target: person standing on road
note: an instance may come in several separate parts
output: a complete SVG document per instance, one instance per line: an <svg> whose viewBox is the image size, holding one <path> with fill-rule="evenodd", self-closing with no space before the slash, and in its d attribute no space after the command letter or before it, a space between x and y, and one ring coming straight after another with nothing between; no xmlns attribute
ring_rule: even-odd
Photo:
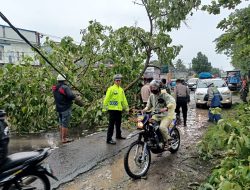
<svg viewBox="0 0 250 190"><path fill-rule="evenodd" d="M53 85L52 89L55 101L56 107L56 111L58 112L59 120L60 134L61 142L63 143L67 143L73 141L73 140L68 138L68 127L71 115L71 111L73 101L76 97L73 93L72 91L66 83L66 81L65 77L60 74L57 77L58 84L57 85Z"/></svg>
<svg viewBox="0 0 250 190"><path fill-rule="evenodd" d="M181 79L177 79L176 82L176 86L174 90L174 95L176 102L176 107L175 111L177 116L177 119L180 120L180 107L182 110L182 112L184 124L185 128L187 125L187 115L188 107L187 105L190 101L190 93L188 87L184 85Z"/></svg>
<svg viewBox="0 0 250 190"><path fill-rule="evenodd" d="M171 91L168 85L167 86L167 82L166 79L162 78L164 79L161 79L162 87L160 88L164 91L166 91L166 93L171 94Z"/></svg>
<svg viewBox="0 0 250 190"><path fill-rule="evenodd" d="M243 77L242 82L242 87L240 91L240 96L243 102L246 103L247 103L247 98L249 90L248 84L246 78Z"/></svg>
<svg viewBox="0 0 250 190"><path fill-rule="evenodd" d="M151 92L150 91L150 87L149 83L154 79L151 78L144 78L144 84L142 88L141 89L141 95L143 103L143 107L147 106L146 105Z"/></svg>
<svg viewBox="0 0 250 190"><path fill-rule="evenodd" d="M208 118L209 116L209 121L216 122L218 122L219 119L221 119L221 114L219 113L211 113L214 111L211 111L216 109L214 108L218 108L221 107L221 98L222 98L220 93L216 86L212 83L211 82L208 86L207 95L208 93L208 99L207 106L209 107Z"/></svg>
<svg viewBox="0 0 250 190"><path fill-rule="evenodd" d="M8 152L9 136L9 134L8 125L5 120L6 112L4 110L0 110L0 166L3 166L1 165L5 162Z"/></svg>
<svg viewBox="0 0 250 190"><path fill-rule="evenodd" d="M124 91L120 86L121 82L122 76L121 74L117 74L113 76L114 84L115 85L110 86L107 91L103 103L103 112L108 111L109 113L109 122L107 134L107 138L106 142L113 145L117 143L112 139L114 128L114 124L116 127L116 139L122 139L120 140L127 139L121 135L121 127L122 111L124 110L128 112L129 108L127 100Z"/></svg>

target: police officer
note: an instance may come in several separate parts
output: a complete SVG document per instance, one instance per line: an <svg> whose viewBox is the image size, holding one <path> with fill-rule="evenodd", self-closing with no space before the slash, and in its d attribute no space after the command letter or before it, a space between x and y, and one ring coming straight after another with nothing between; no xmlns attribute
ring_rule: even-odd
<svg viewBox="0 0 250 190"><path fill-rule="evenodd" d="M8 126L5 120L6 112L4 110L0 110L0 166L4 163L8 153L9 134Z"/></svg>
<svg viewBox="0 0 250 190"><path fill-rule="evenodd" d="M174 90L174 93L176 101L176 110L175 110L177 117L177 119L180 119L180 108L182 109L184 124L184 126L187 126L187 114L188 108L187 104L189 103L190 99L189 100L190 94L189 90L187 86L183 85L183 83L181 79L177 79L176 82L176 86Z"/></svg>
<svg viewBox="0 0 250 190"><path fill-rule="evenodd" d="M103 102L103 111L108 111L109 113L109 124L107 134L107 141L105 141L109 144L116 144L116 142L112 139L114 128L114 124L116 127L116 139L124 139L126 138L121 135L121 128L122 110L130 111L129 110L129 108L127 100L124 91L120 86L121 82L122 76L121 74L117 74L113 76L114 84L115 85L110 86L107 91L106 94L105 98Z"/></svg>
<svg viewBox="0 0 250 190"><path fill-rule="evenodd" d="M151 92L150 91L150 87L149 83L154 79L152 78L145 78L144 80L144 84L142 88L141 89L141 96L143 103L144 108L146 105Z"/></svg>

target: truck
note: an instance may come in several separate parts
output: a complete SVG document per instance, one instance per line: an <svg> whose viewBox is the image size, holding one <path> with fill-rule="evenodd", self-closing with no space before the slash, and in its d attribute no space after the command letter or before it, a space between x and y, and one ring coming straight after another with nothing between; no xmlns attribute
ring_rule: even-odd
<svg viewBox="0 0 250 190"><path fill-rule="evenodd" d="M227 71L226 74L227 72L227 77L226 82L227 80L228 88L232 91L239 91L241 88L241 75L240 70L233 70L231 71Z"/></svg>

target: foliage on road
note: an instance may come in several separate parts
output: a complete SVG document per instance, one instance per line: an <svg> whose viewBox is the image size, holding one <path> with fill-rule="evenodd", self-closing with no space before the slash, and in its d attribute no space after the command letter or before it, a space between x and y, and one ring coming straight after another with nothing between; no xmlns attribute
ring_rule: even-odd
<svg viewBox="0 0 250 190"><path fill-rule="evenodd" d="M250 104L244 105L239 105L230 113L224 119L219 121L217 125L210 126L208 131L198 146L200 155L205 159L209 159L219 157L221 160L220 164L216 166L212 173L207 182L200 187L200 190L214 190L212 189L227 190L233 189L237 190L250 189L250 128L249 124L250 112Z"/></svg>
<svg viewBox="0 0 250 190"><path fill-rule="evenodd" d="M8 120L11 124L11 130L19 132L30 132L39 131L47 128L52 125L55 117L55 113L53 107L53 100L51 95L51 75L47 67L41 67L37 68L27 64L28 65L7 65L0 69L0 107L6 109L8 116ZM30 60L25 60L27 62Z"/></svg>

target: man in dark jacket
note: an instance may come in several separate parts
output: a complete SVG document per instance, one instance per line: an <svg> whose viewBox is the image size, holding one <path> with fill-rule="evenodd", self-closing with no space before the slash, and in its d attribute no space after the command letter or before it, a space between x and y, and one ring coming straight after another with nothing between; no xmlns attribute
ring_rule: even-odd
<svg viewBox="0 0 250 190"><path fill-rule="evenodd" d="M8 126L5 120L5 118L6 112L4 110L0 110L0 165L1 167L3 163L4 163L8 153L9 134Z"/></svg>
<svg viewBox="0 0 250 190"><path fill-rule="evenodd" d="M72 139L68 139L68 127L71 115L71 109L73 101L76 97L73 93L69 87L65 82L66 81L65 77L59 74L57 78L58 84L53 86L52 88L55 100L56 106L56 111L58 112L59 118L60 132L61 142L63 143L67 143L72 141Z"/></svg>

